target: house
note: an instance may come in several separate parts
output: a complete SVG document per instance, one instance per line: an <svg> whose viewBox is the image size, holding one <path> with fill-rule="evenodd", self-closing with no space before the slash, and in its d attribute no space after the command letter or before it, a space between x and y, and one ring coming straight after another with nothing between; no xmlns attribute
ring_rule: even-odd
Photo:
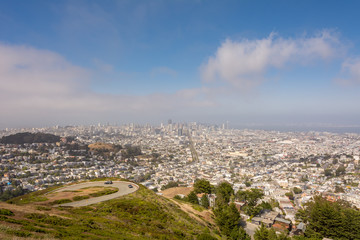
<svg viewBox="0 0 360 240"><path fill-rule="evenodd" d="M264 224L264 226L269 227L271 227L273 223L273 221L268 219L265 219L261 217L253 217L251 220L252 223L258 225Z"/></svg>
<svg viewBox="0 0 360 240"><path fill-rule="evenodd" d="M306 224L302 222L301 222L297 225L296 226L296 227L294 231L293 230L294 235L300 235L304 234L304 233L306 229Z"/></svg>
<svg viewBox="0 0 360 240"><path fill-rule="evenodd" d="M282 231L288 230L290 231L292 226L291 225L291 221L278 217L276 217L274 221L273 227L277 230Z"/></svg>

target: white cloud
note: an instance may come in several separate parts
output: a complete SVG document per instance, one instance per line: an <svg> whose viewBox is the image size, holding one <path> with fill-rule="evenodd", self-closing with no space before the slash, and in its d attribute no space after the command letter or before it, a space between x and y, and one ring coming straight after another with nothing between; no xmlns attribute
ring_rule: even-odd
<svg viewBox="0 0 360 240"><path fill-rule="evenodd" d="M341 75L343 75L339 78L335 79L336 82L343 85L348 85L359 84L360 82L360 58L348 58L343 62L341 70Z"/></svg>
<svg viewBox="0 0 360 240"><path fill-rule="evenodd" d="M158 120L162 118L166 119L175 112L187 111L187 113L194 112L211 106L211 102L205 99L203 89L192 89L182 90L172 94L155 94L140 96L101 94L91 90L91 80L93 71L73 65L61 56L53 52L23 46L5 45L0 43L0 106L1 112L0 127L23 126L36 126L48 124L95 123L101 121L109 121L124 122L133 121L137 119Z"/></svg>
<svg viewBox="0 0 360 240"><path fill-rule="evenodd" d="M290 64L307 64L315 60L328 60L338 56L342 52L343 48L339 41L337 35L332 32L324 31L318 35L313 37L292 38L284 39L271 32L268 38L252 40L244 39L240 41L234 41L227 39L217 50L214 56L210 57L206 63L201 66L201 71L202 77L205 82L210 82L216 80L220 80L229 83L233 86L244 89L255 86L262 82L267 71L271 69L281 69Z"/></svg>

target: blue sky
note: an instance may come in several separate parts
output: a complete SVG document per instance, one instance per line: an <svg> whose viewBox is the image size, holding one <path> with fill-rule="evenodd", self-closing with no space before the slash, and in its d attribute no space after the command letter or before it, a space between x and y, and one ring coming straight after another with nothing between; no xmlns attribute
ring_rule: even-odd
<svg viewBox="0 0 360 240"><path fill-rule="evenodd" d="M232 125L243 124L317 124L360 125L360 29L356 26L360 21L358 1L231 1L187 1L183 0L165 1L37 1L0 1L0 106L2 110L0 128L11 127L108 123L159 123L171 118L176 122L185 121L197 121L211 123L220 123L229 120Z"/></svg>

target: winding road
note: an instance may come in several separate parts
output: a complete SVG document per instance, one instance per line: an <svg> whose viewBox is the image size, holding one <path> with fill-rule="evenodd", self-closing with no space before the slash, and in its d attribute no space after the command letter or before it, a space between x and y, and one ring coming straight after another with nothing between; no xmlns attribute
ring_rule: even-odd
<svg viewBox="0 0 360 240"><path fill-rule="evenodd" d="M112 199L129 194L138 190L139 186L135 184L130 182L118 181L113 181L113 184L105 184L105 181L98 181L94 182L89 182L72 185L61 188L55 191L56 192L69 191L73 191L78 190L83 188L94 187L114 187L119 189L119 191L115 193L98 197L67 203L56 205L57 206L63 206L80 207L89 205L105 201ZM129 184L133 186L133 188L129 188Z"/></svg>

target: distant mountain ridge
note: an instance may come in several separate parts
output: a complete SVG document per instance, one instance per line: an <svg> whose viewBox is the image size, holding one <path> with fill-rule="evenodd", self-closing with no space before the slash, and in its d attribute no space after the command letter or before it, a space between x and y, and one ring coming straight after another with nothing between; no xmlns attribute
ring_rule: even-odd
<svg viewBox="0 0 360 240"><path fill-rule="evenodd" d="M7 144L15 144L34 143L52 143L59 142L60 140L60 136L55 135L46 133L35 133L26 132L22 133L19 133L7 136L5 136L0 139L0 143Z"/></svg>

